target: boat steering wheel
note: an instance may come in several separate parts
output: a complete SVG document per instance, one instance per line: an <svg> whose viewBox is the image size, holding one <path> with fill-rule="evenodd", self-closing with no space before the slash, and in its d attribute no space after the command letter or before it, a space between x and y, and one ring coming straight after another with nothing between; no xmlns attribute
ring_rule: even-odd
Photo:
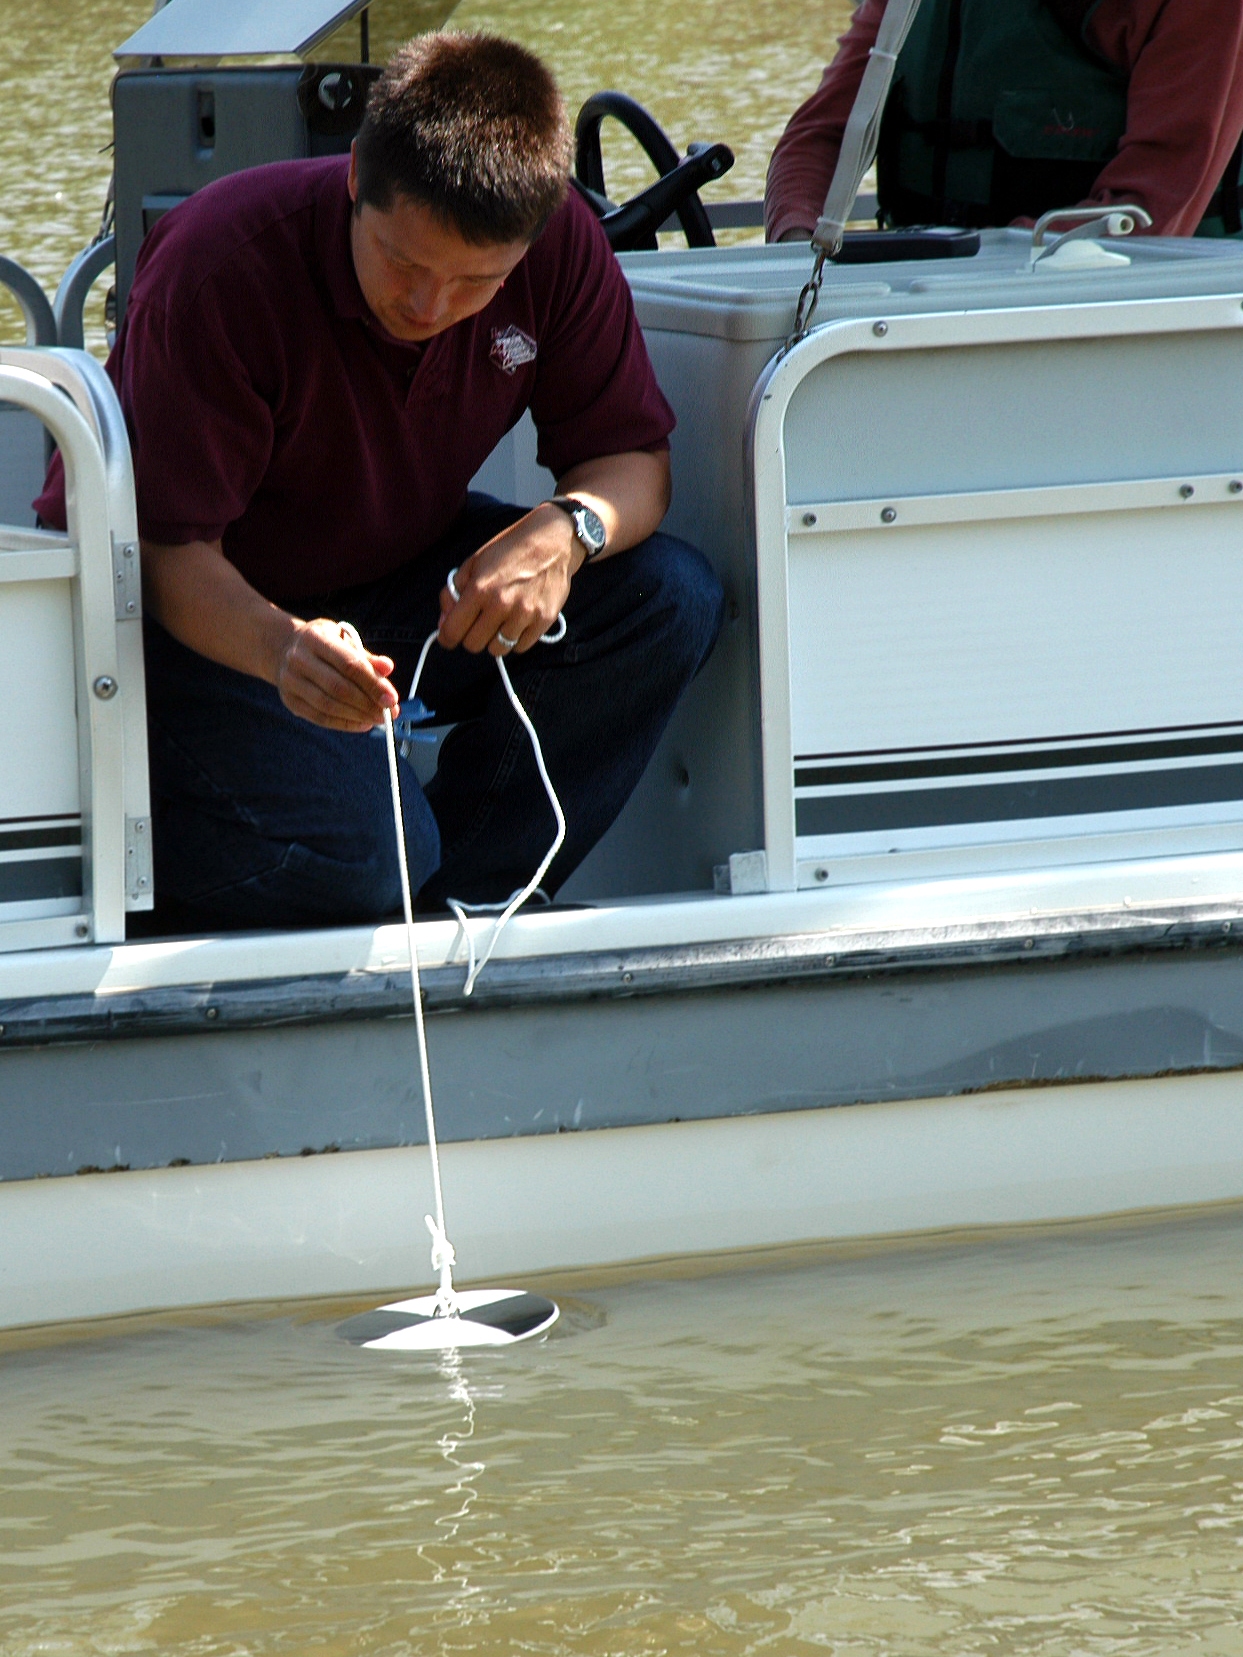
<svg viewBox="0 0 1243 1657"><path fill-rule="evenodd" d="M690 247L713 247L715 240L709 219L697 193L701 185L724 175L734 163L733 153L723 143L692 143L683 158L652 116L634 99L618 91L602 91L589 98L580 110L575 127L575 175L573 183L599 217L615 252L657 248L657 230L671 214L676 214ZM660 175L656 182L619 207L607 197L600 140L601 124L607 116L616 119L634 136Z"/></svg>

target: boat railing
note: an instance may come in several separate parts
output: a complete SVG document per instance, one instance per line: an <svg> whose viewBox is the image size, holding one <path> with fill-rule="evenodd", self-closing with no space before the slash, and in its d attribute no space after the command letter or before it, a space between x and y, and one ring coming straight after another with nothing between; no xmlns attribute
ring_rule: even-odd
<svg viewBox="0 0 1243 1657"><path fill-rule="evenodd" d="M0 347L0 401L39 420L62 454L66 480L67 532L0 523L0 700L5 710L0 750L0 950L123 940L126 910L151 908L152 888L138 536L130 451L122 411L101 365L84 352L53 347Z"/></svg>
<svg viewBox="0 0 1243 1657"><path fill-rule="evenodd" d="M57 343L57 328L52 307L40 283L29 271L9 257L0 254L0 283L15 299L22 313L25 325L27 345L49 346Z"/></svg>
<svg viewBox="0 0 1243 1657"><path fill-rule="evenodd" d="M85 343L84 310L90 292L101 274L116 263L116 237L110 234L93 242L76 255L62 277L52 304L57 342L64 347L81 350Z"/></svg>
<svg viewBox="0 0 1243 1657"><path fill-rule="evenodd" d="M765 853L739 869L748 889L788 890L914 870L923 875L1237 849L1243 841L1243 742L1234 618L1243 589L1236 550L1243 521L1243 450L1227 412L1243 358L1243 319L1235 270L1198 292L1195 244L1161 249L1166 289L1145 296L1141 251L1091 270L1105 275L1092 289L1068 290L1026 267L990 290L984 262L972 277L937 274L825 321L791 349L773 356L751 395L748 432L756 561L764 790ZM863 441L851 449L827 440L846 412ZM1008 245L997 232L984 257L999 260Z"/></svg>
<svg viewBox="0 0 1243 1657"><path fill-rule="evenodd" d="M5 404L0 406L0 521L24 521L33 525L32 501L40 485L50 452L43 426L27 411ZM41 284L27 269L9 257L0 255L0 287L10 294L20 310L25 343L29 346L51 346L57 344L57 326L52 307Z"/></svg>

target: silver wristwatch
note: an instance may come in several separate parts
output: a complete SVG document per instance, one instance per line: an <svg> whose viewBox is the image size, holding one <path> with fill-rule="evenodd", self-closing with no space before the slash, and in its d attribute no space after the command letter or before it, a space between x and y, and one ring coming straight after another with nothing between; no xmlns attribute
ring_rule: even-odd
<svg viewBox="0 0 1243 1657"><path fill-rule="evenodd" d="M549 498L549 502L565 511L572 519L576 536L585 552L585 561L589 562L604 549L607 537L605 527L599 515L590 507L575 497L558 495Z"/></svg>

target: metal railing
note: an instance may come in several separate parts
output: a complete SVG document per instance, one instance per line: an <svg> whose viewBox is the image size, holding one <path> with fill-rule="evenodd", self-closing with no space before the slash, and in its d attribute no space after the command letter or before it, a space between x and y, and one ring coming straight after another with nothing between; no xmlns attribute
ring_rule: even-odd
<svg viewBox="0 0 1243 1657"><path fill-rule="evenodd" d="M116 247L114 235L107 235L81 251L68 266L61 280L51 307L55 321L57 340L61 346L80 350L84 348L84 309L91 289L102 272L115 263Z"/></svg>
<svg viewBox="0 0 1243 1657"><path fill-rule="evenodd" d="M12 675L0 730L2 816L55 823L42 840L19 837L13 844L30 849L28 891L11 882L19 903L0 898L0 950L124 939L126 910L151 908L152 886L138 539L131 458L124 420L115 392L101 365L85 352L51 347L0 347L0 400L42 422L64 457L68 533L0 524L0 626L13 650L20 645L38 658L37 676ZM76 738L76 811L81 823L80 899L71 886L50 887L38 848L71 845L75 789L63 749Z"/></svg>
<svg viewBox="0 0 1243 1657"><path fill-rule="evenodd" d="M57 343L57 326L52 308L42 287L34 276L13 259L0 254L0 283L16 300L22 312L26 330L26 344L32 346L49 346Z"/></svg>
<svg viewBox="0 0 1243 1657"><path fill-rule="evenodd" d="M115 263L115 237L110 234L90 244L75 256L66 270L51 301L36 278L14 259L0 254L0 286L8 290L20 307L25 325L25 343L29 346L48 347L57 345L78 350L84 349L84 311L91 289L102 273Z"/></svg>

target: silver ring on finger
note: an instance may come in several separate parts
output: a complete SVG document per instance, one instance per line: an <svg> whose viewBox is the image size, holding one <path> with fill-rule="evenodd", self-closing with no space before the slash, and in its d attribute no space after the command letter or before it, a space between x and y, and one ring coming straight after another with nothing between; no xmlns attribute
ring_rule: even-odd
<svg viewBox="0 0 1243 1657"><path fill-rule="evenodd" d="M515 649L519 641L508 638L502 631L498 630L495 636L497 641L508 650Z"/></svg>

